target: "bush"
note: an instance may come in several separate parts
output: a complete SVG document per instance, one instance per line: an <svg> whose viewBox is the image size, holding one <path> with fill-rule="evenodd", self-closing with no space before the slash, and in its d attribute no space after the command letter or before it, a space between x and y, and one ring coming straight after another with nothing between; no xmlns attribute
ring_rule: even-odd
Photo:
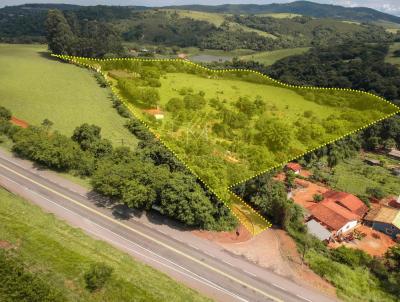
<svg viewBox="0 0 400 302"><path fill-rule="evenodd" d="M5 120L7 121L11 119L11 112L7 109L4 107L0 106L0 120Z"/></svg>
<svg viewBox="0 0 400 302"><path fill-rule="evenodd" d="M87 289L92 292L96 290L101 289L110 278L114 269L103 263L94 263L92 264L91 264L88 270L85 274L84 277Z"/></svg>
<svg viewBox="0 0 400 302"><path fill-rule="evenodd" d="M381 199L385 197L385 194L383 190L379 187L369 187L366 189L366 193L372 197L377 199Z"/></svg>
<svg viewBox="0 0 400 302"><path fill-rule="evenodd" d="M313 201L316 202L320 202L325 198L320 194L314 194L313 197Z"/></svg>
<svg viewBox="0 0 400 302"><path fill-rule="evenodd" d="M45 274L31 272L31 269L26 266L20 256L6 250L0 249L0 299L6 299L4 301L11 301L48 302L56 302L67 301L64 295L52 286L45 278Z"/></svg>

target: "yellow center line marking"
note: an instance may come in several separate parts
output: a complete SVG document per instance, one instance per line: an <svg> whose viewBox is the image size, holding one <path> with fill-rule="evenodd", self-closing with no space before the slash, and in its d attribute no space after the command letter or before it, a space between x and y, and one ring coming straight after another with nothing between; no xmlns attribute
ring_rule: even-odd
<svg viewBox="0 0 400 302"><path fill-rule="evenodd" d="M0 163L0 166L9 171L29 181L34 184L47 190L87 210L98 215L135 233L147 239L156 243L161 246L182 256L200 265L225 277L250 289L264 296L277 302L284 302L284 301L263 291L220 270L197 259L169 245L135 229L128 226L123 223L108 216L69 197L59 192L28 177Z"/></svg>

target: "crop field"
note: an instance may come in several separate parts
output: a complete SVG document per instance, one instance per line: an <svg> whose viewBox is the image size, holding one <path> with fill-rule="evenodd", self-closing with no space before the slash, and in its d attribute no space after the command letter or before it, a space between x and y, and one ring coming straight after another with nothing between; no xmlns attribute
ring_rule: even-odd
<svg viewBox="0 0 400 302"><path fill-rule="evenodd" d="M400 42L396 42L392 44L391 44L389 48L389 51L385 59L386 62L389 63L393 64L397 66L400 66L400 57L398 57L394 56L394 52L397 50L400 50Z"/></svg>
<svg viewBox="0 0 400 302"><path fill-rule="evenodd" d="M119 145L136 146L136 140L124 126L124 121L112 107L112 103L109 99L110 90L99 87L93 75L86 70L67 64L62 64L58 61L48 57L46 46L38 45L18 45L0 44L0 105L10 109L16 117L38 126L46 118L54 122L53 129L70 136L76 126L86 123L96 124L102 128L102 136Z"/></svg>
<svg viewBox="0 0 400 302"><path fill-rule="evenodd" d="M224 16L229 16L229 14L211 13L207 12L203 12L184 10L174 10L168 9L169 12L174 13L176 12L181 18L190 18L195 20L204 21L214 24L215 26L219 26L226 20ZM260 35L265 37L276 38L276 36L264 31L259 30L234 22L228 22L229 26L231 30L242 30L246 32L254 32Z"/></svg>
<svg viewBox="0 0 400 302"><path fill-rule="evenodd" d="M66 223L57 219L54 215L45 213L38 207L0 188L0 242L9 244L26 262L26 269L35 272L41 272L46 281L63 293L67 301L85 302L108 301L211 301L192 290L176 282L164 274L134 260L131 256L120 251L105 242L93 239L79 229L71 227ZM96 262L104 262L114 269L112 276L103 289L92 293L85 289L84 274L90 264ZM0 287L0 301L2 296Z"/></svg>
<svg viewBox="0 0 400 302"><path fill-rule="evenodd" d="M240 59L245 60L251 60L256 61L267 66L274 64L277 61L283 58L290 56L302 54L306 52L309 48L305 47L303 48L293 48L285 49L270 51L259 52L252 54L241 56Z"/></svg>
<svg viewBox="0 0 400 302"><path fill-rule="evenodd" d="M147 124L156 136L208 186L216 193L218 197L227 203L239 218L254 234L268 227L268 223L264 221L229 190L230 187L283 164L325 144L331 142L372 123L396 113L398 108L375 96L357 91L293 87L278 82L254 72L242 70L214 71L183 60L136 60L132 59L94 60L79 58L70 58L75 62L97 69L109 80L114 89L136 116Z"/></svg>

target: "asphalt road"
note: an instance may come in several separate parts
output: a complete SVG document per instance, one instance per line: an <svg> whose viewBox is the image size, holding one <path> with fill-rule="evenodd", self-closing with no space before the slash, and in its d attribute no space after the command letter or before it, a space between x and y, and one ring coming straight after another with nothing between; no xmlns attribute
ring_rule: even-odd
<svg viewBox="0 0 400 302"><path fill-rule="evenodd" d="M0 152L0 185L37 204L47 211L82 229L86 232L127 252L136 258L169 275L173 278L189 286L207 296L218 301L274 301L327 302L335 300L308 288L303 287L292 281L242 259L230 260L231 254L215 254L204 249L199 249L137 221L122 221L114 218L109 209L97 207L85 196L77 193L59 185L37 174L31 169L19 164L19 160Z"/></svg>

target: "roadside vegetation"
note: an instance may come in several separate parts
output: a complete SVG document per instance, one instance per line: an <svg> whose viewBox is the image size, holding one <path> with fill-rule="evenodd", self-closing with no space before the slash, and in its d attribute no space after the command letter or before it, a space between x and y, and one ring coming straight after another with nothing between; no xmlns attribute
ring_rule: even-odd
<svg viewBox="0 0 400 302"><path fill-rule="evenodd" d="M237 223L225 205L199 183L197 179L151 134L137 121L133 118L129 119L126 126L140 141L136 150L132 151L127 147L114 147L110 141L101 137L101 128L95 125L83 124L75 129L71 138L51 129L45 122L40 126L30 126L24 129L13 125L8 121L12 114L6 109L0 106L0 133L7 135L13 142L12 151L19 156L29 159L45 167L62 172L68 172L83 177L89 178L94 190L110 198L110 203L124 204L128 207L143 210L148 210L156 206L162 214L180 221L187 226L212 230L231 230ZM121 106L116 100L115 107Z"/></svg>
<svg viewBox="0 0 400 302"><path fill-rule="evenodd" d="M94 124L102 127L102 135L116 145L128 146L133 149L136 147L137 141L124 126L125 121L113 110L110 98L110 92L106 89L100 89L92 73L67 64L63 64L50 58L45 45L20 45L0 44L0 67L2 71L0 75L0 106L6 107L12 111L14 116L25 121L29 124L40 125L45 118L53 122L52 129L69 136L75 128L84 123Z"/></svg>
<svg viewBox="0 0 400 302"><path fill-rule="evenodd" d="M337 288L338 296L347 301L365 301L366 297L371 301L397 301L399 294L399 245L392 248L382 257L373 258L362 251L342 247L338 249L330 250L320 241L307 233L301 208L292 201L287 199L286 191L292 184L290 175L286 174L286 183L276 181L272 177L279 171L272 171L234 187L235 192L256 208L267 218L276 225L284 229L296 240L298 249L304 260L315 272L330 282ZM390 164L388 157L383 158L376 153L400 146L400 119L397 115L369 127L355 134L307 154L298 160L302 165L313 171L312 179L330 184L339 189L356 194L368 205L371 198L382 198L389 194L398 194L398 177L390 175L384 164ZM388 97L390 101L396 102L400 92L398 84L400 73L398 69L392 65L383 63L388 50L387 46L362 45L355 43L320 49L317 48L305 54L284 59L267 68L255 62L234 61L229 67L250 68L266 72L290 83L304 85L323 85L329 81L341 87L348 87L370 91L382 96ZM367 152L364 156L368 158L375 157L382 160L384 166L369 166L362 161L359 154L362 149ZM368 77L369 81L360 81L362 75Z"/></svg>
<svg viewBox="0 0 400 302"><path fill-rule="evenodd" d="M27 301L31 302L102 301L210 301L192 290L176 282L164 274L134 260L131 256L124 253L104 242L93 239L80 230L72 227L57 219L53 215L45 213L38 207L0 188L0 244L0 300L14 302Z"/></svg>
<svg viewBox="0 0 400 302"><path fill-rule="evenodd" d="M225 201L231 203L235 201L227 190L229 186L283 163L301 154L395 112L396 108L370 95L348 91L335 91L287 87L262 76L246 71L231 72L210 70L182 61L158 61L114 60L97 61L75 57L74 62L87 64L108 74L107 79L134 108L135 114L145 121L176 154L184 162ZM157 108L162 111L162 119L157 119L151 112Z"/></svg>

